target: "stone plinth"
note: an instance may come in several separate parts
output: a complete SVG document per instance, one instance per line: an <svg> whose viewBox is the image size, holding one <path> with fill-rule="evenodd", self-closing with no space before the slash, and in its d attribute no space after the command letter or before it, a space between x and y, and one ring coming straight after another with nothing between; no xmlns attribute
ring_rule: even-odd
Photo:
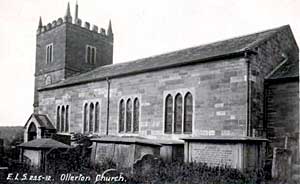
<svg viewBox="0 0 300 184"><path fill-rule="evenodd" d="M266 139L249 137L193 137L191 138L185 138L185 152L184 154L185 162L199 162L206 163L212 166L227 166L241 170L255 168L261 168L264 156L262 149L263 149L263 143L267 141Z"/></svg>
<svg viewBox="0 0 300 184"><path fill-rule="evenodd" d="M167 162L176 161L183 162L184 158L184 142L181 140L158 140L158 141L162 146L160 149L160 156L163 160L163 161Z"/></svg>
<svg viewBox="0 0 300 184"><path fill-rule="evenodd" d="M160 150L161 145L152 140L147 139L138 137L124 137L108 136L106 137L92 139L93 144L92 151L91 159L93 164L102 163L106 161L111 160L117 164L117 167L121 168L132 167L135 161L140 158L144 155L149 154L156 156L159 156Z"/></svg>

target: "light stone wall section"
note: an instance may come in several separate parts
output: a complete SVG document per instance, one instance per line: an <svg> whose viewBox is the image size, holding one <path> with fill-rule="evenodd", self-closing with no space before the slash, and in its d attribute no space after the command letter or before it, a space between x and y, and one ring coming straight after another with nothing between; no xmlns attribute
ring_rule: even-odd
<svg viewBox="0 0 300 184"><path fill-rule="evenodd" d="M110 79L110 94L109 135L118 135L119 105L120 99L134 95L138 96L140 101L140 113L139 136L157 139L179 139L193 135L194 136L206 135L213 136L217 135L232 136L246 136L247 87L246 74L246 60L242 58L231 59L201 63L194 65L184 66L133 75L120 78L114 78ZM39 113L48 114L52 122L56 122L56 107L63 102L70 105L72 114L70 114L70 132L82 132L83 118L83 105L85 101L90 101L98 98L101 102L101 112L100 135L106 134L107 111L107 81L104 80L95 82L45 91L39 91L39 103L40 101ZM194 105L193 118L193 134L164 134L164 109L165 95L169 92L175 93L176 92L186 93L188 90L193 96Z"/></svg>

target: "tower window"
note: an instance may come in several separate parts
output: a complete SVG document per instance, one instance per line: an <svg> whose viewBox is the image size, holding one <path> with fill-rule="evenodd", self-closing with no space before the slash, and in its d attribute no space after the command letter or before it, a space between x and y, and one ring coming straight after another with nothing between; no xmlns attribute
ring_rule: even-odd
<svg viewBox="0 0 300 184"><path fill-rule="evenodd" d="M53 44L51 43L52 44L48 44L46 47L46 63L48 64L53 62Z"/></svg>
<svg viewBox="0 0 300 184"><path fill-rule="evenodd" d="M95 47L88 45L86 47L86 63L91 64L96 64L96 47Z"/></svg>

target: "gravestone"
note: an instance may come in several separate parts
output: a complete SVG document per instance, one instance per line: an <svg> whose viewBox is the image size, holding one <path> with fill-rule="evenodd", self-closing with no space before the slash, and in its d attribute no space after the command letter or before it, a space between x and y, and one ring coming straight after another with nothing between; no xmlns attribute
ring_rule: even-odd
<svg viewBox="0 0 300 184"><path fill-rule="evenodd" d="M8 167L0 167L0 183L2 184L3 182L3 184L7 182L6 177L7 179L8 171Z"/></svg>
<svg viewBox="0 0 300 184"><path fill-rule="evenodd" d="M291 176L292 158L292 154L291 150L282 148L275 147L273 150L273 154L272 173L272 178L276 179L278 181L287 181Z"/></svg>
<svg viewBox="0 0 300 184"><path fill-rule="evenodd" d="M143 155L140 159L136 160L136 161L133 166L133 173L139 175L146 175L150 173L156 173L156 171L158 171L161 161L161 159L150 154L145 154L147 155Z"/></svg>

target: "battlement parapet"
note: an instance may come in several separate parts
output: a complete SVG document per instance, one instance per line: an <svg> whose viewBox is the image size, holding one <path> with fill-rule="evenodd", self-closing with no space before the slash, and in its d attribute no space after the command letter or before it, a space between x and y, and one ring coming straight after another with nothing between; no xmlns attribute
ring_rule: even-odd
<svg viewBox="0 0 300 184"><path fill-rule="evenodd" d="M71 24L77 26L78 26L85 29L90 31L101 35L102 36L108 37L109 36L107 32L104 28L100 28L96 25L92 25L88 22L84 22L83 26L82 24L82 20L80 19L75 19L74 22L69 22L70 19L63 18L65 19L60 18L58 19L51 22L53 23L48 23L47 25L39 27L37 31L37 35L39 35L47 32L60 26L60 25L67 24Z"/></svg>
<svg viewBox="0 0 300 184"><path fill-rule="evenodd" d="M51 30L55 29L60 26L66 24L77 26L81 28L85 29L93 33L94 33L98 34L107 39L110 41L113 41L113 35L111 25L111 21L109 21L109 26L107 30L103 29L105 28L100 28L96 25L92 25L88 22L84 22L80 19L78 17L78 5L76 4L75 18L73 19L71 15L69 2L67 8L67 10L65 15L62 19L61 17L56 20L52 21L52 22L45 25L42 24L41 16L40 18L38 27L37 31L37 35L40 35L45 33Z"/></svg>

